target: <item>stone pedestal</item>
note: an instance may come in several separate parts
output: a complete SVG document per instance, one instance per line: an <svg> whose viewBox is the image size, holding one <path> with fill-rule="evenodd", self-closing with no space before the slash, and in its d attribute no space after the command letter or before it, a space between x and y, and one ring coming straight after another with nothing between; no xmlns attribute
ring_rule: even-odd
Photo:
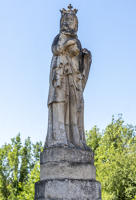
<svg viewBox="0 0 136 200"><path fill-rule="evenodd" d="M74 148L66 147L50 147L45 150L41 153L40 160L40 181L35 184L35 200L101 200L101 194L100 183L95 180L95 170L93 154L92 150L83 150Z"/></svg>

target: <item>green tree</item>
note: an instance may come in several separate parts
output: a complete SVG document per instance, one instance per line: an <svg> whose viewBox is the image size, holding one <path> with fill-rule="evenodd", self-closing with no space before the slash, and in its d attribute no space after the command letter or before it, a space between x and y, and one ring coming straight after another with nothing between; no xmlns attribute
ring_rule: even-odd
<svg viewBox="0 0 136 200"><path fill-rule="evenodd" d="M34 167L31 171L29 175L28 174L28 179L26 183L23 185L23 189L18 196L18 200L33 200L34 198L35 192L34 188L35 182L39 181L40 173L40 166L39 162L36 162L35 166Z"/></svg>
<svg viewBox="0 0 136 200"><path fill-rule="evenodd" d="M99 146L99 145L101 138L101 134L98 128L96 127L98 126L94 126L90 131L86 132L86 138L88 146L92 147L91 148L94 152L94 154L96 150Z"/></svg>
<svg viewBox="0 0 136 200"><path fill-rule="evenodd" d="M131 200L135 199L136 191L136 144L135 127L128 125L124 125L124 120L123 122L121 115L116 121L113 116L112 121L108 126L107 126L95 150L95 163L97 171L97 179L101 182L102 186L102 195L104 200ZM87 143L90 144L90 141Z"/></svg>
<svg viewBox="0 0 136 200"><path fill-rule="evenodd" d="M27 194L32 191L32 186L34 191L34 182L35 182L40 179L39 178L39 162L40 152L42 149L42 143L40 142L35 143L37 144L32 144L32 143L29 137L25 140L24 144L22 144L20 134L18 134L15 138L11 139L11 144L7 144L3 145L0 149L0 199L3 200L21 200L20 195L23 194L26 189L28 182L30 187L27 188ZM27 200L29 198L23 198ZM34 196L34 192L33 190L33 194Z"/></svg>

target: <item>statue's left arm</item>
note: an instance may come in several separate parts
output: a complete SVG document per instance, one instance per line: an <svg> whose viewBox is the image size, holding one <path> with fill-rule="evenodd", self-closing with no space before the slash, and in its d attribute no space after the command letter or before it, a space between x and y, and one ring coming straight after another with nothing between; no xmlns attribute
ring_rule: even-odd
<svg viewBox="0 0 136 200"><path fill-rule="evenodd" d="M92 61L92 56L90 51L86 49L82 49L82 70L83 80L82 85L84 91L84 89L88 78L91 65Z"/></svg>

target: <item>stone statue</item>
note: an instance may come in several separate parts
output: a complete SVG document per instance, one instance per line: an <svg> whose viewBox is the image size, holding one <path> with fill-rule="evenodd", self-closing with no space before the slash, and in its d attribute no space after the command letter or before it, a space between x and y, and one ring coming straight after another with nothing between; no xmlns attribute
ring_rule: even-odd
<svg viewBox="0 0 136 200"><path fill-rule="evenodd" d="M101 200L101 185L96 179L96 169L94 165L94 153L90 148L86 146L84 128L84 109L83 92L88 78L91 62L91 53L87 49L83 49L80 42L77 37L78 21L76 16L77 10L73 9L71 5L69 5L67 10L61 9L60 32L55 38L52 45L52 50L53 54L50 72L50 83L48 101L48 107L49 111L48 120L48 128L45 146L40 155L40 180L35 183L35 200Z"/></svg>
<svg viewBox="0 0 136 200"><path fill-rule="evenodd" d="M84 129L84 107L83 92L88 78L91 62L91 53L86 49L82 49L81 43L78 39L77 35L78 25L78 20L76 15L77 11L76 9L72 9L71 3L68 7L68 10L62 9L61 12L60 28L60 32L55 38L52 45L52 49L53 55L51 64L50 75L50 81L48 101L48 111L49 109L48 118L48 128L46 140L45 147L58 146L68 146L73 147L86 148L85 136Z"/></svg>

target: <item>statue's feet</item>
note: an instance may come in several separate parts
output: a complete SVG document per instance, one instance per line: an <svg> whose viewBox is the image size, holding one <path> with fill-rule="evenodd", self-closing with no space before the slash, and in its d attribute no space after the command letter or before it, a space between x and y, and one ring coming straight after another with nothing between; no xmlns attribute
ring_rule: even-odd
<svg viewBox="0 0 136 200"><path fill-rule="evenodd" d="M68 147L69 146L68 143L64 143L55 142L51 143L49 145L49 143L44 145L44 149L56 147Z"/></svg>
<svg viewBox="0 0 136 200"><path fill-rule="evenodd" d="M84 141L80 141L80 143L75 145L76 147L87 151L91 151L90 147L88 146L87 145Z"/></svg>

